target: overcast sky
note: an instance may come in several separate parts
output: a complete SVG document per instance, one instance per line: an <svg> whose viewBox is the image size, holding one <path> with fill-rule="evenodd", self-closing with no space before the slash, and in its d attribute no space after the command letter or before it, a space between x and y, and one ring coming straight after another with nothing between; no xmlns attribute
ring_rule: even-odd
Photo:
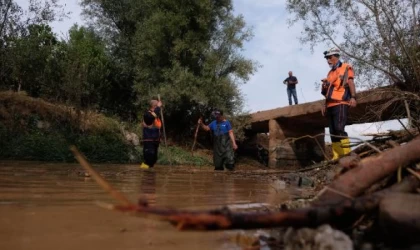
<svg viewBox="0 0 420 250"><path fill-rule="evenodd" d="M325 45L321 44L311 53L308 45L301 44L298 38L302 30L302 26L298 25L289 28L287 21L290 17L286 10L284 0L233 0L235 14L242 14L248 26L253 28L254 38L246 44L243 53L247 58L258 61L262 67L252 76L249 82L240 87L245 97L246 104L245 111L255 112L261 110L271 109L288 105L286 86L281 82L287 77L290 70L298 79L297 91L299 103L309 102L321 99L322 95L315 88L315 82L325 77L329 69L322 52L329 48ZM71 11L70 18L60 22L52 23L53 30L61 37L65 37L70 27L75 23L83 26L84 22L80 16L81 10L77 0L60 0L61 5L65 3L65 11ZM346 126L346 131L352 136L359 136L360 134L384 131L388 129L396 129L400 127L398 122L392 121L387 123ZM21 7L27 5L28 0L16 0Z"/></svg>

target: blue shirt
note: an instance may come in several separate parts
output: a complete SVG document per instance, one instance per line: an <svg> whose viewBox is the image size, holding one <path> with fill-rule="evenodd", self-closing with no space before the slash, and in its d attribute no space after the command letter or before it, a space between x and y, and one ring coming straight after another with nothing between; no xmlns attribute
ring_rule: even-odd
<svg viewBox="0 0 420 250"><path fill-rule="evenodd" d="M225 120L219 123L218 124L216 120L214 120L208 125L210 129L213 133L216 136L225 135L223 134L228 134L231 129L232 131L232 127L229 121Z"/></svg>

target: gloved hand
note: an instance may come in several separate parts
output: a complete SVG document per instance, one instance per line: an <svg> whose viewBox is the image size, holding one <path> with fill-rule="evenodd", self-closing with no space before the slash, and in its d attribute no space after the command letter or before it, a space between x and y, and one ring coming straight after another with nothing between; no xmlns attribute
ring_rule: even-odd
<svg viewBox="0 0 420 250"><path fill-rule="evenodd" d="M321 94L325 96L327 93L328 89L330 85L330 83L326 80L328 79L322 79L321 82L322 80L321 90Z"/></svg>

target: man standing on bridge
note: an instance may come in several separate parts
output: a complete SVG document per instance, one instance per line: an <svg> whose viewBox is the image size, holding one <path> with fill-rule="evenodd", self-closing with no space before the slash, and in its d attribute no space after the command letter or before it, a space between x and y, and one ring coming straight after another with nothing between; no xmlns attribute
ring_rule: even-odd
<svg viewBox="0 0 420 250"><path fill-rule="evenodd" d="M357 105L356 100L356 91L354 81L354 72L352 66L346 63L340 62L340 50L336 48L332 48L329 50L324 52L324 57L327 61L328 64L331 69L326 78L322 80L322 89L321 93L326 97L326 102L321 113L327 117L329 125L329 130L332 142L333 160L337 159L342 156L350 153L350 144L347 133L345 131L345 126L347 122L348 112L349 107L354 107Z"/></svg>
<svg viewBox="0 0 420 250"><path fill-rule="evenodd" d="M291 96L293 96L295 105L298 104L297 94L296 89L296 84L298 84L298 81L296 77L294 76L293 75L292 71L289 71L289 77L288 77L282 82L285 84L287 84L287 91L289 103L289 105L292 105L292 101Z"/></svg>

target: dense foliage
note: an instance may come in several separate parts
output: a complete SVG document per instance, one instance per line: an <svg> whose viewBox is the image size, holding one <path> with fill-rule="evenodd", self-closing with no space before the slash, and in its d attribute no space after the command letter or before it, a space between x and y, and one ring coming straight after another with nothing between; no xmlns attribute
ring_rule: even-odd
<svg viewBox="0 0 420 250"><path fill-rule="evenodd" d="M118 119L105 116L101 113L89 111L78 111L72 107L64 105L53 104L38 98L29 97L23 92L1 91L0 96L0 159L37 160L67 162L71 162L75 160L69 149L69 145L75 145L91 162L132 163L140 163L143 159L142 148L140 142L141 138L137 137L136 134L141 136L141 129L139 125L123 122ZM160 150L159 164L188 165L200 166L212 164L208 157L192 156L190 151L177 146L167 146Z"/></svg>
<svg viewBox="0 0 420 250"><path fill-rule="evenodd" d="M233 116L241 114L243 100L238 86L246 81L256 68L256 64L240 55L244 42L248 41L252 36L242 17L233 15L231 0L186 0L181 2L166 0L126 0L122 1L104 0L82 0L85 17L90 21L88 26L73 26L64 40L55 35L49 25L52 21L66 17L56 0L31 0L27 12L12 0L0 0L0 90L14 90L24 91L33 97L39 97L57 103L64 103L72 106L79 110L94 110L132 122L138 122L150 99L160 94L165 105L165 119L167 132L172 138L180 140L191 133L199 115L209 116L211 110L217 107L224 110L226 114Z"/></svg>

